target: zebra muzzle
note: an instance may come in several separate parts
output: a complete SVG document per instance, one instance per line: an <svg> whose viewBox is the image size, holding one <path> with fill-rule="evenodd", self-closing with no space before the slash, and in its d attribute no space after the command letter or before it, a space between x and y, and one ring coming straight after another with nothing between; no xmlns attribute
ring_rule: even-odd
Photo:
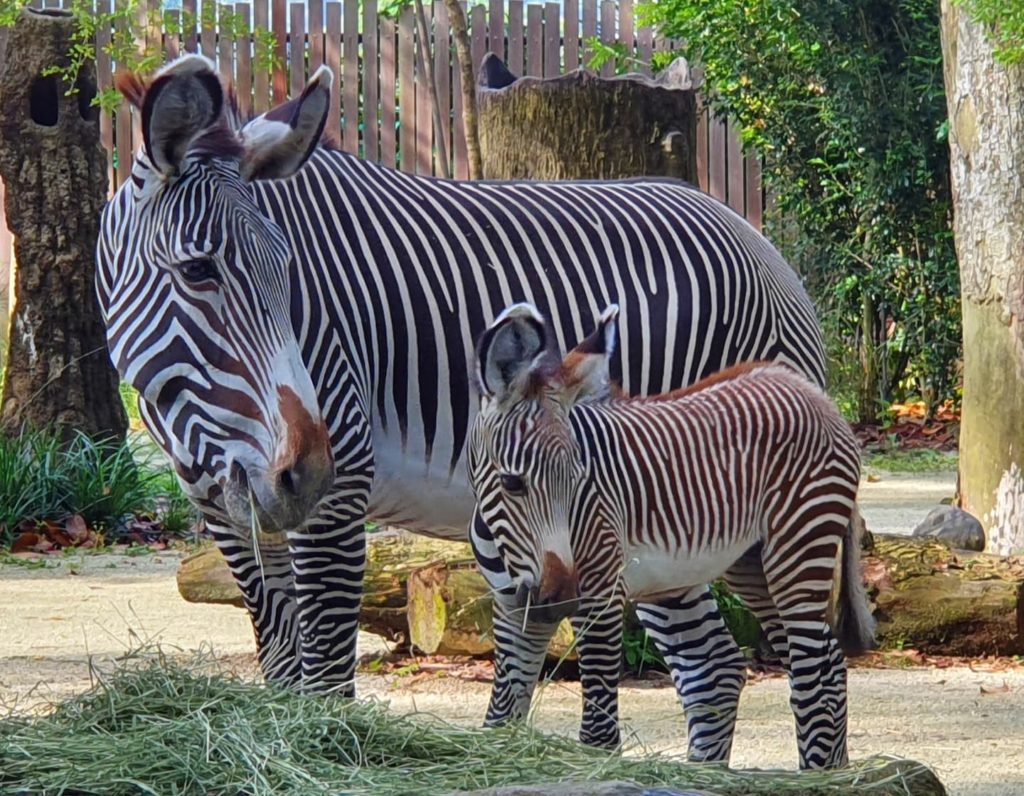
<svg viewBox="0 0 1024 796"><path fill-rule="evenodd" d="M579 607L580 595L579 583L574 567L566 566L558 556L548 551L544 557L540 583L535 585L522 581L517 588L516 599L518 607L528 611L530 620L547 623L556 622L575 614Z"/></svg>

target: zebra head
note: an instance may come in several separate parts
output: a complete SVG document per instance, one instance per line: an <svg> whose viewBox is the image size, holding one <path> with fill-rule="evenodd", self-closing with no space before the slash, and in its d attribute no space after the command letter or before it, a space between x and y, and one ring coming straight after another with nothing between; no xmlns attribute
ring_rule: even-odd
<svg viewBox="0 0 1024 796"><path fill-rule="evenodd" d="M591 490L585 489L586 476L570 418L570 409L578 402L606 397L609 393L608 356L612 345L617 307L608 307L596 331L560 361L547 347L547 331L543 317L529 304L517 304L504 311L478 340L477 372L482 402L469 440L469 478L477 501L474 521L486 526L521 607L529 609L536 619L552 621L575 612L579 598L579 583L575 564L573 531L582 515Z"/></svg>
<svg viewBox="0 0 1024 796"><path fill-rule="evenodd" d="M111 357L123 379L138 389L143 420L173 462L186 492L209 517L239 528L252 527L255 519L264 530L287 530L302 525L334 481L334 465L328 431L291 322L289 271L297 266L285 234L258 208L250 181L288 177L301 167L319 142L328 109L331 79L329 69L319 70L299 97L238 128L226 104L220 80L208 59L192 55L169 64L147 85L132 75L119 75L119 87L140 114L143 144L134 161L131 174L104 211L97 253L97 286Z"/></svg>

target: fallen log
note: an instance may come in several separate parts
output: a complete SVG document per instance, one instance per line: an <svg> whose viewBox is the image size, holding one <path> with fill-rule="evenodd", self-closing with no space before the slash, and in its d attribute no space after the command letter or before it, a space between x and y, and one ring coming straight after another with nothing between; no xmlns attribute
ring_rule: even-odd
<svg viewBox="0 0 1024 796"><path fill-rule="evenodd" d="M1024 558L1005 558L953 550L935 540L899 536L867 535L862 565L877 623L880 649L911 647L930 654L977 656L1024 654ZM486 584L476 568L468 544L432 540L401 532L371 534L368 547L365 589L360 621L362 628L402 646L411 644L426 654L484 656L491 653L491 600ZM211 546L183 560L178 573L179 592L189 601L227 603L241 606L241 597L218 551ZM563 623L549 651L554 658L571 657L572 634L567 622Z"/></svg>

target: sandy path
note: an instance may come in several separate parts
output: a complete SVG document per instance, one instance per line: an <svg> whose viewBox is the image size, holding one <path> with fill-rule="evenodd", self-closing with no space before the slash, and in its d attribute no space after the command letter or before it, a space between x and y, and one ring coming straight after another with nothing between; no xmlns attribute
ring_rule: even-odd
<svg viewBox="0 0 1024 796"><path fill-rule="evenodd" d="M65 696L88 686L88 654L105 660L123 653L134 638L160 642L166 648L192 649L207 644L242 669L253 669L251 630L243 612L229 607L185 604L174 585L175 554L138 557L104 556L60 559L58 565L41 571L12 566L0 566L0 700L9 705L17 698L21 707ZM934 766L955 795L962 796L1018 796L1024 793L1024 672L984 673L962 669L854 670L851 676L851 751L854 758L880 752L912 757ZM784 680L768 679L750 685L744 694L733 759L734 765L793 768L797 758ZM388 700L395 709L428 711L456 722L478 725L484 713L489 685L444 678L415 682L400 678L360 674L360 693ZM641 742L657 750L680 752L684 749L684 724L672 690L634 681L622 689L622 714L628 729ZM543 689L535 721L543 729L575 735L579 714L579 695L576 685L555 683ZM361 636L362 652L381 647L373 636ZM986 697L980 689L997 690L1005 684L1008 689Z"/></svg>

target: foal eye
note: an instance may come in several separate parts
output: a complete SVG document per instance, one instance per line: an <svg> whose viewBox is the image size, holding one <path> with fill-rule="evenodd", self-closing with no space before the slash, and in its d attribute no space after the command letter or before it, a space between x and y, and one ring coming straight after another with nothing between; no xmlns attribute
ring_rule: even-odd
<svg viewBox="0 0 1024 796"><path fill-rule="evenodd" d="M211 260L204 258L191 259L179 265L178 270L187 283L197 283L218 278L217 270L214 264Z"/></svg>
<svg viewBox="0 0 1024 796"><path fill-rule="evenodd" d="M507 493L514 496L521 496L526 494L526 486L525 482L521 476L508 473L504 473L500 475L500 482L503 490Z"/></svg>

